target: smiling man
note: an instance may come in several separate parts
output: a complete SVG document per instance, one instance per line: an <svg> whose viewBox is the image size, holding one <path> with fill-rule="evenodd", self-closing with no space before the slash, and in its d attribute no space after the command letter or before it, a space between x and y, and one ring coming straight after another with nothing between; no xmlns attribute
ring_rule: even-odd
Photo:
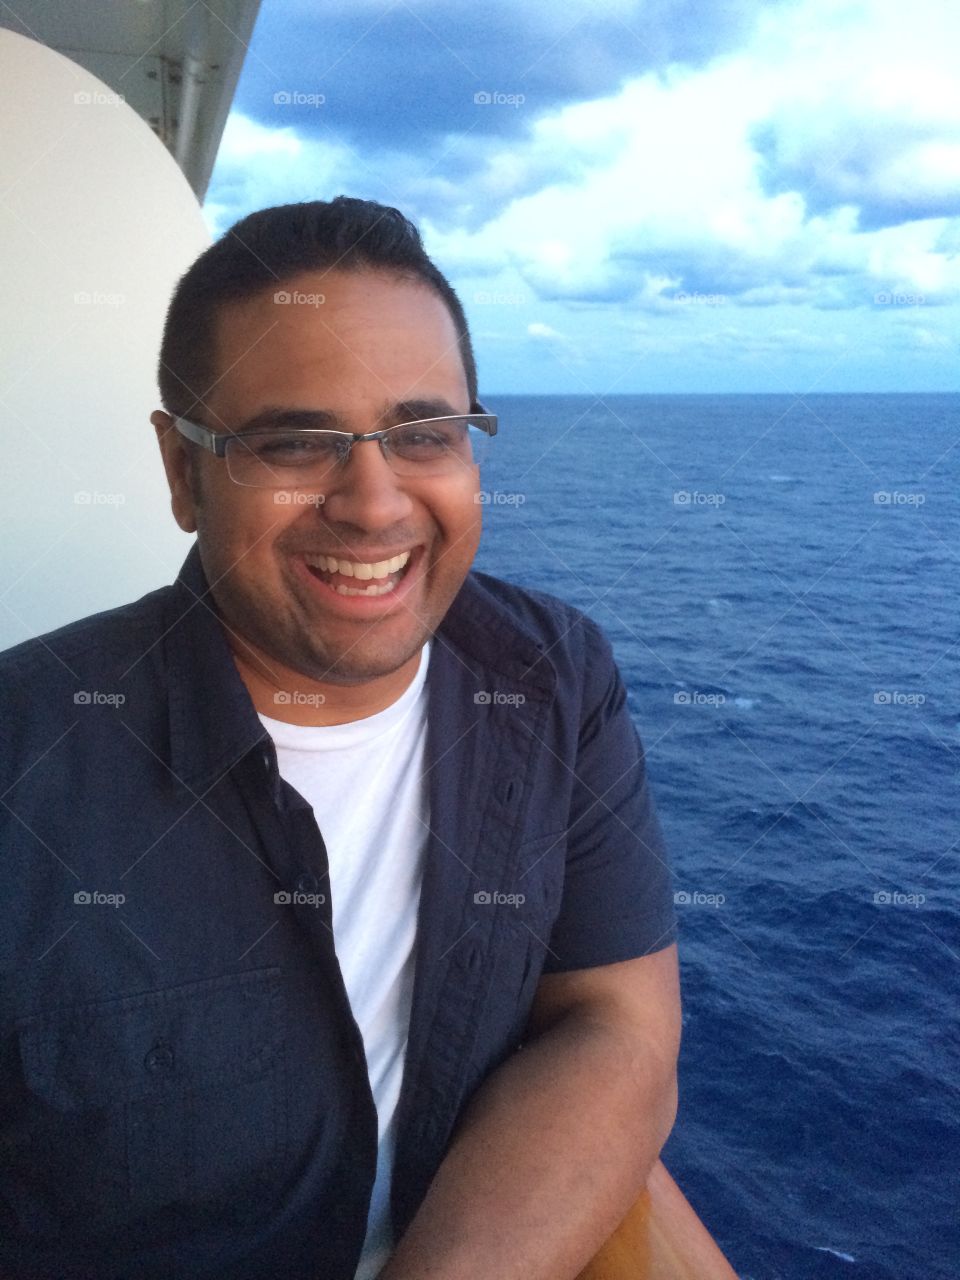
<svg viewBox="0 0 960 1280"><path fill-rule="evenodd" d="M344 197L251 214L204 253L179 283L166 320L159 374L163 410L152 414L178 524L197 537L175 584L2 654L3 818L0 879L7 915L2 951L0 1277L357 1280L573 1280L637 1197L674 1122L680 1019L674 915L666 859L639 743L609 644L594 622L560 600L471 570L481 533L480 468L499 424L478 400L475 364L462 306L398 211Z"/></svg>

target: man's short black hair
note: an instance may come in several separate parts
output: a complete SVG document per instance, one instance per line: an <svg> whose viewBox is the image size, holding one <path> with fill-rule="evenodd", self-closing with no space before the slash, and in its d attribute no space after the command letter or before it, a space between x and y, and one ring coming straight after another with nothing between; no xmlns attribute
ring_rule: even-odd
<svg viewBox="0 0 960 1280"><path fill-rule="evenodd" d="M215 327L218 309L225 303L242 301L270 288L279 292L288 281L305 271L378 269L421 282L434 290L448 307L457 332L471 405L478 399L476 366L464 310L453 288L425 252L417 227L395 208L341 195L330 201L310 201L267 208L244 217L198 257L178 283L166 315L158 369L158 381L163 407L173 416L191 417L197 413L221 372L216 368Z"/></svg>

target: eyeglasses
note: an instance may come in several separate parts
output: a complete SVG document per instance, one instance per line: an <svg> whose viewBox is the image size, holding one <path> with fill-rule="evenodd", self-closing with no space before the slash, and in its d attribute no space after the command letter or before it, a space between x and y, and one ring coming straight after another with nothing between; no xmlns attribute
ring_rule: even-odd
<svg viewBox="0 0 960 1280"><path fill-rule="evenodd" d="M480 464L487 455L491 438L497 433L497 415L488 413L479 402L475 402L476 413L432 418L403 423L365 434L312 428L295 429L271 428L238 433L218 432L184 418L175 416L175 427L185 438L226 460L229 478L241 486L276 489L314 488L346 464L356 443L376 441L393 473L403 476L451 476Z"/></svg>

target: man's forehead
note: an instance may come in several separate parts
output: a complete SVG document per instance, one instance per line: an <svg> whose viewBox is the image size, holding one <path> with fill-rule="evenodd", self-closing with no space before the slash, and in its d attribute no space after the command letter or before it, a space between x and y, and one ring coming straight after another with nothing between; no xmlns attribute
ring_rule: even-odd
<svg viewBox="0 0 960 1280"><path fill-rule="evenodd" d="M392 355L423 365L459 363L459 336L448 306L436 291L424 282L383 272L316 272L305 273L283 282L282 287L261 291L251 297L223 304L214 317L215 342L228 372L233 361L245 361L251 355L255 364L272 359L343 361L353 355L364 360L388 358Z"/></svg>
<svg viewBox="0 0 960 1280"><path fill-rule="evenodd" d="M284 282L282 288L226 305L217 320L215 341L217 381L212 393L217 409L245 420L271 406L328 411L334 416L348 409L358 391L379 407L375 411L385 419L394 417L403 401L431 401L444 406L435 413L413 412L408 419L464 412L467 381L456 328L445 302L429 285L385 272L317 272L304 273Z"/></svg>
<svg viewBox="0 0 960 1280"><path fill-rule="evenodd" d="M434 321L440 320L454 329L453 318L445 301L434 287L418 277L386 270L364 268L356 270L322 269L306 271L285 279L280 279L248 296L224 303L217 311L228 322L264 312L285 323L300 320L333 322L338 319L350 321L351 314L373 308L378 318L389 320L391 312L406 312L416 310Z"/></svg>

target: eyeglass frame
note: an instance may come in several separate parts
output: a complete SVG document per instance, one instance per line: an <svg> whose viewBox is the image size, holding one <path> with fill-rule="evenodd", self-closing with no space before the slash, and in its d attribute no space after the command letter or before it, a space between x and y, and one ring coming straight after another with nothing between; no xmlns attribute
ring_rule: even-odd
<svg viewBox="0 0 960 1280"><path fill-rule="evenodd" d="M346 455L334 465L343 466L348 462L353 448L356 444L366 441L378 441L383 455L382 441L391 431L401 428L458 418L484 417L485 422L477 425L491 438L497 434L498 415L489 413L479 400L475 400L470 411L464 414L447 414L432 418L411 420L369 433L346 432L327 428L288 428L291 434L320 434L339 437L349 442ZM179 433L188 440L225 459L228 443L232 440L242 440L249 437L282 433L279 428L258 428L244 432L214 431L204 425L178 415L173 415L174 424ZM270 487L266 486L241 486L239 487Z"/></svg>

